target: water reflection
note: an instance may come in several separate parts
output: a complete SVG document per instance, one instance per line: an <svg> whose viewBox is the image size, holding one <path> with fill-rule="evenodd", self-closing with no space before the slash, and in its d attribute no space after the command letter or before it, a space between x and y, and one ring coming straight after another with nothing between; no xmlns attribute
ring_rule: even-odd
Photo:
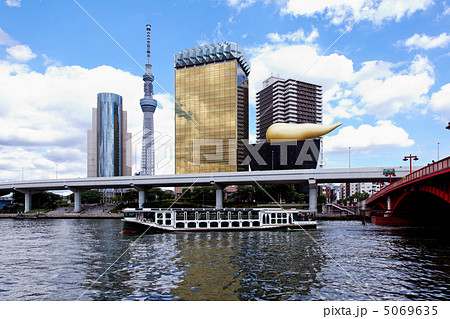
<svg viewBox="0 0 450 319"><path fill-rule="evenodd" d="M0 300L75 300L92 285L81 299L86 300L444 300L450 299L450 239L445 231L434 229L374 226L369 224L364 226L357 222L321 222L317 231L273 232L248 232L147 234L136 241L138 235L122 234L120 220L22 220L0 219L0 239L3 244L0 254Z"/></svg>
<svg viewBox="0 0 450 319"><path fill-rule="evenodd" d="M176 263L184 272L183 278L178 287L172 289L172 293L178 298L185 300L239 300L235 293L239 286L240 279L239 268L232 262L237 252L237 243L235 233L184 233L177 234L177 248L179 251L179 258Z"/></svg>
<svg viewBox="0 0 450 319"><path fill-rule="evenodd" d="M310 289L324 260L324 256L319 246L315 243L321 236L320 232L312 231L307 232L301 231L293 232L266 232L254 233L248 232L239 234L239 249L235 260L243 276L240 289L236 292L240 300L301 300L310 295Z"/></svg>

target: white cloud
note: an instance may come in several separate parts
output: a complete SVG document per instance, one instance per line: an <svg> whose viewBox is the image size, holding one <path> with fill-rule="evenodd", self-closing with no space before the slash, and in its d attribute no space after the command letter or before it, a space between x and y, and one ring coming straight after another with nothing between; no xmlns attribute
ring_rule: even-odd
<svg viewBox="0 0 450 319"><path fill-rule="evenodd" d="M170 174L175 174L175 162L174 158L175 154L174 146L175 142L174 105L173 97L166 93L167 94L156 94L154 97L162 109L158 108L154 113L155 139L155 171L157 175Z"/></svg>
<svg viewBox="0 0 450 319"><path fill-rule="evenodd" d="M445 32L437 36L428 36L424 34L420 35L419 34L415 34L411 37L406 40L401 42L406 47L417 49L423 49L427 50L436 48L440 47L442 48L447 46L450 42L450 35Z"/></svg>
<svg viewBox="0 0 450 319"><path fill-rule="evenodd" d="M36 57L36 56L29 47L28 45L16 45L6 49L9 58L18 62L26 62Z"/></svg>
<svg viewBox="0 0 450 319"><path fill-rule="evenodd" d="M365 61L359 71L354 70L352 61L343 55L334 53L320 57L317 46L280 43L278 44L266 44L262 46L245 50L249 53L252 70L250 77L250 104L255 106L255 94L262 89L262 82L272 74L284 78L289 78L322 85L323 89L323 124L329 124L339 119L357 118L367 114L374 116L378 119L388 119L399 113L411 114L420 110L427 110L423 106L428 102L430 89L434 82L434 66L427 58L417 55L408 65L404 62L394 63L383 61Z"/></svg>
<svg viewBox="0 0 450 319"><path fill-rule="evenodd" d="M447 121L450 119L450 83L447 84L441 87L439 91L432 94L430 102L431 109L435 112L439 113L442 120Z"/></svg>
<svg viewBox="0 0 450 319"><path fill-rule="evenodd" d="M394 20L398 22L405 16L409 16L418 11L425 10L433 4L433 0L385 0L379 1L371 7L374 2L373 0L330 0L310 1L288 0L285 5L281 10L282 14L288 14L296 16L305 16L309 17L313 16L324 15L333 24L337 24L347 23L356 19L367 20L379 25L386 21Z"/></svg>
<svg viewBox="0 0 450 319"><path fill-rule="evenodd" d="M450 15L450 5L449 7L445 1L444 2L444 10L443 14L444 16L446 15Z"/></svg>
<svg viewBox="0 0 450 319"><path fill-rule="evenodd" d="M381 149L404 147L408 147L414 145L414 141L410 139L408 133L403 128L395 126L391 121L377 121L376 126L366 125L362 125L357 128L350 126L344 127L340 129L337 135L324 137L324 152L333 153L347 152L350 146L352 150L365 151L375 151Z"/></svg>
<svg viewBox="0 0 450 319"><path fill-rule="evenodd" d="M21 5L21 0L6 0L5 2L7 6L12 7L20 7Z"/></svg>
<svg viewBox="0 0 450 319"><path fill-rule="evenodd" d="M62 63L60 61L50 58L45 54L41 54L41 56L44 60L43 64L46 66L56 66L61 67L62 65Z"/></svg>
<svg viewBox="0 0 450 319"><path fill-rule="evenodd" d="M78 66L48 67L44 73L32 71L27 65L15 63L0 61L0 109L2 116L0 120L0 145L8 150L8 154L1 154L9 158L8 165L12 171L17 171L23 166L17 158L24 158L31 165L35 163L42 163L42 174L31 166L26 178L50 178L43 173L45 165L51 177L57 163L63 177L64 168L63 163L74 170L67 169L67 174L73 177L86 176L86 148L87 130L91 128L92 122L92 108L96 106L97 93L104 92L112 92L123 96L124 108L128 113L128 131L135 134L142 129L142 114L139 104L139 99L143 96L142 79L129 73L106 66L102 66L92 69L86 69ZM62 163L65 154L73 154ZM2 180L7 177L2 171ZM35 155L29 157L30 152Z"/></svg>
<svg viewBox="0 0 450 319"><path fill-rule="evenodd" d="M354 78L355 84L354 91L354 95L359 97L362 105L369 113L380 119L386 119L398 113L406 113L414 110L414 107L426 103L428 98L427 94L434 83L434 67L426 57L416 56L407 70L402 70L396 73L393 71L394 65L383 62L373 61L365 63L360 71L356 73Z"/></svg>
<svg viewBox="0 0 450 319"><path fill-rule="evenodd" d="M237 8L238 12L239 11L252 5L259 0L227 0L227 2L229 6Z"/></svg>
<svg viewBox="0 0 450 319"><path fill-rule="evenodd" d="M303 29L298 29L298 30L294 32L290 32L286 34L271 33L267 34L267 38L268 37L270 41L277 43L285 42L300 43L306 43L310 44L315 42L315 40L319 37L319 33L317 29L318 28L313 27L311 33L307 34Z"/></svg>
<svg viewBox="0 0 450 319"><path fill-rule="evenodd" d="M283 44L273 45L266 45L248 50L252 69L250 76L250 88L249 97L254 105L256 92L262 89L262 82L273 74L279 74L284 78L298 79L298 80L322 85L325 91L331 88L339 82L351 80L353 72L353 62L344 56L334 53L320 57L316 47L305 45L287 45Z"/></svg>
<svg viewBox="0 0 450 319"><path fill-rule="evenodd" d="M7 33L0 28L0 45L13 45L17 44L17 41L16 41L10 37Z"/></svg>
<svg viewBox="0 0 450 319"><path fill-rule="evenodd" d="M101 92L112 92L123 96L124 109L128 114L128 131L133 134L133 169L140 170L142 115L139 101L143 96L142 78L109 66L104 66L88 69L77 66L49 66L44 73L34 72L25 64L0 61L0 112L2 116L0 120L0 168L2 180L9 179L17 180L21 175L21 168L24 167L26 179L54 178L56 165L58 165L58 177L86 177L87 130L92 127L92 108L96 106L97 94ZM154 115L156 153L156 174L168 174L174 172L173 150L174 138L174 102L168 94L154 94L159 106Z"/></svg>

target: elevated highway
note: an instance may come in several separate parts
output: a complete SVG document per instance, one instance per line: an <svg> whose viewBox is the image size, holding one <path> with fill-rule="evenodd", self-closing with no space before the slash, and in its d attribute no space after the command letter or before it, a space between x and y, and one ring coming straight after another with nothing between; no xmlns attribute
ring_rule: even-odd
<svg viewBox="0 0 450 319"><path fill-rule="evenodd" d="M183 187L213 185L216 190L216 208L223 208L223 188L229 185L272 184L280 183L287 184L309 182L310 188L310 209L315 210L316 206L317 192L316 183L371 182L387 182L391 178L382 174L385 169L395 169L396 176L392 179L401 178L409 173L409 167L370 167L366 168L346 168L324 169L286 170L213 173L143 176L130 176L58 179L0 182L0 193L8 193L12 191L18 191L25 194L25 212L31 209L31 195L37 192L55 190L69 190L74 191L75 211L81 211L80 192L92 189L128 188L136 188L139 192L139 204L142 208L146 188L155 187Z"/></svg>

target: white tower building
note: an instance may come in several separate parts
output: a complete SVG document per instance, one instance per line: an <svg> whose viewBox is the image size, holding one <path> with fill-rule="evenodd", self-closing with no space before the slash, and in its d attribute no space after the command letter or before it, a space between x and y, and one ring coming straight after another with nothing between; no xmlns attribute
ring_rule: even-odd
<svg viewBox="0 0 450 319"><path fill-rule="evenodd" d="M155 159L154 136L154 128L153 113L155 112L157 105L157 101L153 97L153 84L154 78L152 74L152 66L150 63L150 34L151 26L147 24L147 63L145 66L145 73L143 77L144 85L144 98L139 101L143 112L143 131L142 142L141 175L155 175Z"/></svg>

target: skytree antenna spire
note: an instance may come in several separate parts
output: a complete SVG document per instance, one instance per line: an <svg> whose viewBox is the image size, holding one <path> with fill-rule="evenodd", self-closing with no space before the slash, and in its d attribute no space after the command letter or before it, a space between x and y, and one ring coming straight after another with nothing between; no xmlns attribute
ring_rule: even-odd
<svg viewBox="0 0 450 319"><path fill-rule="evenodd" d="M147 64L150 64L150 37L151 25L147 25Z"/></svg>
<svg viewBox="0 0 450 319"><path fill-rule="evenodd" d="M143 112L143 131L142 142L141 175L155 175L154 132L153 112L155 112L157 105L157 101L153 97L153 84L154 78L152 74L152 66L150 63L150 36L151 26L147 24L147 63L145 66L145 74L143 75L144 87L144 98L140 100L140 105Z"/></svg>

